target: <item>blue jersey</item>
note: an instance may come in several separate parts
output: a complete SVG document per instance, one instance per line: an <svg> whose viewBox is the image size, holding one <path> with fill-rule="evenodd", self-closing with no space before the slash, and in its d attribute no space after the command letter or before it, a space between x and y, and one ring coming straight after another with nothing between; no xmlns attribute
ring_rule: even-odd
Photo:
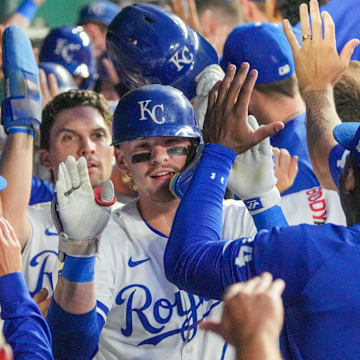
<svg viewBox="0 0 360 360"><path fill-rule="evenodd" d="M4 321L3 332L6 340L11 346L16 360L30 360L34 359L39 360L49 360L53 359L51 348L51 340L50 331L45 320L42 316L38 307L32 299L26 286L22 273L13 273L0 277L0 296L1 316Z"/></svg>
<svg viewBox="0 0 360 360"><path fill-rule="evenodd" d="M285 128L270 138L271 145L277 147L287 149L292 157L296 155L299 157L298 166L298 174L292 186L281 194L283 196L304 190L313 188L320 185L313 171L309 154L306 137L306 130L305 113L304 113L285 123Z"/></svg>
<svg viewBox="0 0 360 360"><path fill-rule="evenodd" d="M39 203L47 202L51 201L54 193L54 184L38 178L33 176L32 179L32 185L31 194L30 198L29 205L33 205Z"/></svg>
<svg viewBox="0 0 360 360"><path fill-rule="evenodd" d="M223 152L221 161L215 158L221 153L216 147L207 148L204 152L196 173L189 188L179 206L165 252L164 262L166 277L180 288L201 296L221 299L227 286L240 281L245 281L266 271L272 273L275 278L285 279L286 287L283 297L285 308L285 324L281 339L282 355L287 359L360 359L360 337L358 329L360 318L360 224L350 227L327 224L320 227L312 225L303 225L262 230L254 237L241 238L230 242L221 241L221 237L222 197L226 187L226 177L232 166ZM217 173L221 175L222 182L218 179ZM211 175L215 168L216 176ZM201 202L202 206L195 206Z"/></svg>

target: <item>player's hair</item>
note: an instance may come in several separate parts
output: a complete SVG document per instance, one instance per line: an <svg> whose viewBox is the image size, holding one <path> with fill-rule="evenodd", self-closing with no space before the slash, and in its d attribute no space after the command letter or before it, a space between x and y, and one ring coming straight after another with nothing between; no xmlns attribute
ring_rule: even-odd
<svg viewBox="0 0 360 360"><path fill-rule="evenodd" d="M268 83L256 83L255 85L255 89L264 94L270 96L276 96L280 94L283 95L290 97L294 97L298 91L297 82L295 75L293 75L288 78L276 82Z"/></svg>
<svg viewBox="0 0 360 360"><path fill-rule="evenodd" d="M288 19L291 24L291 25L295 26L300 20L299 15L299 8L300 4L305 3L309 5L310 0L276 0L276 6L280 13L281 13L282 17ZM318 0L320 6L329 2L329 0Z"/></svg>
<svg viewBox="0 0 360 360"><path fill-rule="evenodd" d="M204 13L205 11L209 9L213 10L215 9L219 11L225 15L227 17L231 18L233 21L234 26L239 24L240 20L239 13L238 1L236 0L229 1L223 0L196 0L196 4L199 15L200 14Z"/></svg>
<svg viewBox="0 0 360 360"><path fill-rule="evenodd" d="M348 69L340 79L334 86L334 98L337 112L342 122L359 122L360 120L360 62L352 61Z"/></svg>
<svg viewBox="0 0 360 360"><path fill-rule="evenodd" d="M42 121L40 129L40 148L43 149L49 150L50 146L50 136L51 130L55 122L57 116L61 111L70 109L79 106L91 106L98 110L104 119L105 122L111 133L112 129L112 119L113 117L112 112L108 105L106 100L102 94L87 90L70 90L56 96L53 100L46 105L42 113Z"/></svg>

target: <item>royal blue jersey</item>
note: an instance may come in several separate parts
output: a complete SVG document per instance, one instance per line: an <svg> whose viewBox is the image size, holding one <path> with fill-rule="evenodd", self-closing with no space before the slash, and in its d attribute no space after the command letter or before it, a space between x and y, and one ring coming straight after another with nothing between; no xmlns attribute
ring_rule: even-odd
<svg viewBox="0 0 360 360"><path fill-rule="evenodd" d="M0 296L1 316L4 321L3 332L6 340L11 346L16 360L49 360L53 359L51 348L51 338L50 331L45 320L42 316L38 307L30 296L22 273L13 273L0 277Z"/></svg>
<svg viewBox="0 0 360 360"><path fill-rule="evenodd" d="M226 288L233 283L247 280L266 271L271 273L275 278L282 278L286 284L283 298L285 309L285 323L280 342L282 353L285 359L360 359L360 335L359 331L360 309L360 224L350 227L327 224L320 227L313 225L303 225L288 227L276 227L271 230L262 230L253 237L237 239L230 242L221 241L222 197L226 187L227 177L232 165L223 150L213 146L205 148L202 158L191 184L179 206L167 245L164 260L165 271L167 278L180 288L195 294L209 298L221 299Z"/></svg>

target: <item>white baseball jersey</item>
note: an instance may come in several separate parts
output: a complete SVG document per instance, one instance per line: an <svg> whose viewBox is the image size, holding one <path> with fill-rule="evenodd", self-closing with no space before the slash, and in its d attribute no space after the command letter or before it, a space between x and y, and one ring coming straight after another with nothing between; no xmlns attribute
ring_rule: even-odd
<svg viewBox="0 0 360 360"><path fill-rule="evenodd" d="M336 191L324 189L320 186L314 186L314 187L304 190L286 195L281 197L281 207L289 225L298 225L303 223L321 225L327 223L332 223L338 225L346 225L346 221L344 213L341 206L339 195Z"/></svg>
<svg viewBox="0 0 360 360"><path fill-rule="evenodd" d="M28 216L32 229L32 233L22 253L23 269L23 273L28 287L32 296L36 293L43 287L47 287L51 295L54 287L52 273L55 267L58 254L58 235L51 216L51 203L47 202L34 205L28 207Z"/></svg>
<svg viewBox="0 0 360 360"><path fill-rule="evenodd" d="M95 358L101 360L130 359L167 359L215 359L232 358L233 352L224 347L224 341L217 336L199 330L196 325L199 320L212 316L218 316L221 309L220 301L201 298L180 290L174 285L167 281L164 273L163 258L168 238L148 226L139 213L135 200L113 213L113 217L103 234L100 251L96 262L95 279L98 312L106 321L100 337L99 352ZM225 201L224 216L223 239L230 240L243 236L253 236L256 232L252 219L241 201Z"/></svg>

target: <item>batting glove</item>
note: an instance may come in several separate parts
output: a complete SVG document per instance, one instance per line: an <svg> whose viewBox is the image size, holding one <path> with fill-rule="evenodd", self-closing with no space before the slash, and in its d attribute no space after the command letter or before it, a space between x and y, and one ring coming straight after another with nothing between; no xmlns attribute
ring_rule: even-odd
<svg viewBox="0 0 360 360"><path fill-rule="evenodd" d="M35 144L38 145L39 141L39 130L41 119L42 108L41 103L41 95L39 81L38 67L35 60L33 50L30 41L25 32L22 28L16 25L12 25L4 29L2 40L2 60L5 84L5 99L2 104L2 124L7 134L8 133L24 132L35 136Z"/></svg>
<svg viewBox="0 0 360 360"><path fill-rule="evenodd" d="M228 184L228 188L243 201L252 215L257 214L274 206L280 203L280 194L276 186L277 180L274 171L274 163L272 151L269 138L267 138L244 153L237 156L229 177ZM250 125L256 130L259 126L254 116L249 116L248 119Z"/></svg>
<svg viewBox="0 0 360 360"><path fill-rule="evenodd" d="M59 243L59 257L60 261L64 261L64 254L75 257L90 257L97 254L101 233L109 222L111 215L111 205L115 204L114 188L112 182L109 180L103 185L101 190L97 188L93 190L88 173L86 160L83 156L77 161L70 155L64 163L60 163L59 168L58 180L56 183L56 200L53 200L52 213L54 223L60 236Z"/></svg>
<svg viewBox="0 0 360 360"><path fill-rule="evenodd" d="M196 91L196 96L192 100L192 102L197 120L198 120L199 126L202 130L204 121L208 103L208 95L210 91L216 83L224 78L225 74L219 65L213 64L208 66L201 72L196 76L195 80L197 84Z"/></svg>

